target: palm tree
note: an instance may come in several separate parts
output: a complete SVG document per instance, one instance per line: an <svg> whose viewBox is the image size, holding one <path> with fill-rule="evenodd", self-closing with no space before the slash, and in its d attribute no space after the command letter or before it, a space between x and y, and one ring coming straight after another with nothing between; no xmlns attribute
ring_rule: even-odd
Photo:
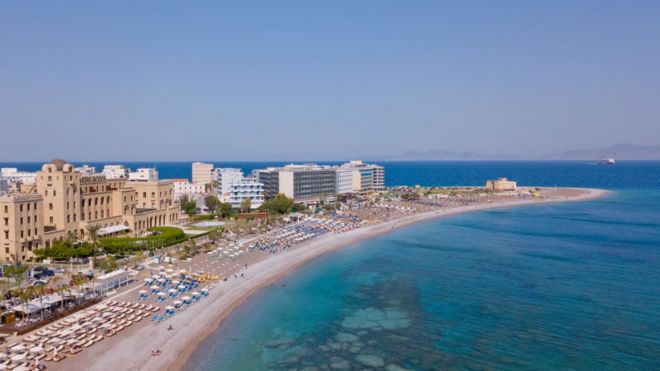
<svg viewBox="0 0 660 371"><path fill-rule="evenodd" d="M65 285L60 285L57 289L61 297L60 306L61 309L64 310L64 292L69 291L70 289L70 287L68 285L64 284Z"/></svg>
<svg viewBox="0 0 660 371"><path fill-rule="evenodd" d="M78 289L79 295L80 293L80 288L85 282L85 278L81 275L74 275L71 280L73 285ZM80 295L76 299L77 303L79 304Z"/></svg>
<svg viewBox="0 0 660 371"><path fill-rule="evenodd" d="M17 291L17 295L19 298L23 303L25 308L24 313L29 317L28 307L28 303L32 295L33 286L31 286L25 289L18 289Z"/></svg>
<svg viewBox="0 0 660 371"><path fill-rule="evenodd" d="M43 295L44 297L46 287L42 285L38 285L40 286L33 286L34 288L34 292L39 296L40 302L40 316L42 322L44 320L43 305Z"/></svg>

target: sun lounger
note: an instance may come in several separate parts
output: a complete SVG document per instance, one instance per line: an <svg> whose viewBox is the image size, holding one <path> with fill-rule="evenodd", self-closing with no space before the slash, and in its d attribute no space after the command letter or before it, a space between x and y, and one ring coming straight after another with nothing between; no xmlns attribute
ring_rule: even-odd
<svg viewBox="0 0 660 371"><path fill-rule="evenodd" d="M94 341L93 340L89 340L83 344L82 345L82 346L87 348L93 345L94 343Z"/></svg>

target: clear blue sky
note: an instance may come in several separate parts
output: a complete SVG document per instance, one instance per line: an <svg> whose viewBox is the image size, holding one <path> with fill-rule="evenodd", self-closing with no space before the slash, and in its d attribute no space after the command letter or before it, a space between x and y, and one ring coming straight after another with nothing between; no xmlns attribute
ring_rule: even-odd
<svg viewBox="0 0 660 371"><path fill-rule="evenodd" d="M660 1L437 1L238 1L234 2L104 1L2 1L0 15L0 161L36 161L59 157L71 160L204 160L337 159L431 149L509 154L536 154L619 143L660 144Z"/></svg>

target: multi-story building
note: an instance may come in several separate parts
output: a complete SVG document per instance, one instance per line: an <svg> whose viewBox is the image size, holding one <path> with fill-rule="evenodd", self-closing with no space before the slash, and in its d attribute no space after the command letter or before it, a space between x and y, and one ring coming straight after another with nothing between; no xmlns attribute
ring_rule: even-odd
<svg viewBox="0 0 660 371"><path fill-rule="evenodd" d="M209 163L196 162L192 164L192 183L197 184L210 184L214 180L213 171L214 165Z"/></svg>
<svg viewBox="0 0 660 371"><path fill-rule="evenodd" d="M344 169L340 168L336 170L337 181L336 179L336 195L343 195L353 193L353 176L354 170L350 169Z"/></svg>
<svg viewBox="0 0 660 371"><path fill-rule="evenodd" d="M26 194L14 193L0 196L0 257L3 261L10 262L17 262L24 261L32 255L33 249L43 247L42 237L44 232L44 221L42 216L43 202L42 196L37 194Z"/></svg>
<svg viewBox="0 0 660 371"><path fill-rule="evenodd" d="M23 184L35 184L36 180L36 172L27 172L21 171L19 172L17 168L0 168L0 178L4 178L10 185Z"/></svg>
<svg viewBox="0 0 660 371"><path fill-rule="evenodd" d="M152 181L158 181L158 171L153 168L139 168L134 172L130 171L128 177L129 181L143 181L147 182Z"/></svg>
<svg viewBox="0 0 660 371"><path fill-rule="evenodd" d="M206 184L197 184L191 183L186 179L173 179L174 199L177 200L181 199L184 195L190 197L194 195L200 194L204 194L206 191Z"/></svg>
<svg viewBox="0 0 660 371"><path fill-rule="evenodd" d="M7 261L13 259L23 260L32 256L31 252L34 248L51 246L54 241L70 238L86 238L88 225L100 226L99 237L123 233L138 235L151 227L177 223L180 212L179 206L173 204L173 187L171 181L127 181L123 179L108 179L101 174L83 175L71 165L61 160L55 160L42 166L42 170L36 173L36 186L20 188L27 193L14 193L0 197L0 215L6 215L0 223L0 260Z"/></svg>
<svg viewBox="0 0 660 371"><path fill-rule="evenodd" d="M264 188L264 193L267 198L273 198L277 193L281 193L293 199L297 202L312 203L323 201L332 198L336 195L336 187L337 181L336 168L330 167L324 167L312 164L304 165L295 165L291 164L280 168L272 168L256 171L258 182L262 183Z"/></svg>
<svg viewBox="0 0 660 371"><path fill-rule="evenodd" d="M77 171L83 175L91 175L96 173L96 167L84 164L84 165L75 168Z"/></svg>
<svg viewBox="0 0 660 371"><path fill-rule="evenodd" d="M361 161L353 161L341 165L340 169L353 170L353 192L359 193L363 193L377 191L381 191L385 189L385 175L384 168L378 165L366 164Z"/></svg>
<svg viewBox="0 0 660 371"><path fill-rule="evenodd" d="M217 190L218 198L223 202L228 202L230 195L230 186L236 183L240 183L244 177L241 169L231 168L219 168L214 171L217 181Z"/></svg>
<svg viewBox="0 0 660 371"><path fill-rule="evenodd" d="M271 199L275 197L279 191L279 172L278 168L271 167L271 168L255 170L252 171L252 176L259 182L263 184L263 191L265 199Z"/></svg>
<svg viewBox="0 0 660 371"><path fill-rule="evenodd" d="M5 179L1 177L0 178L0 195L7 192L9 187L8 181Z"/></svg>
<svg viewBox="0 0 660 371"><path fill-rule="evenodd" d="M245 199L249 199L251 202L251 208L255 209L261 206L264 201L263 188L263 184L258 182L255 178L243 178L236 182L232 183L228 185L229 191L229 196L228 201L232 206L234 208L239 208Z"/></svg>
<svg viewBox="0 0 660 371"><path fill-rule="evenodd" d="M130 170L122 165L105 165L103 169L102 174L108 179L128 179Z"/></svg>

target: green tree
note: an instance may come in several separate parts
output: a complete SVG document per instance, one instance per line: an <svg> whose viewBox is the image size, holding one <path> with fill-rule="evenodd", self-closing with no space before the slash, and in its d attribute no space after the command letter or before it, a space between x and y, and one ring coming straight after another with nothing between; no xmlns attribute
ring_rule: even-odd
<svg viewBox="0 0 660 371"><path fill-rule="evenodd" d="M33 286L34 288L34 292L38 295L40 303L40 309L41 307L40 313L40 317L42 322L44 320L43 301L43 296L45 295L46 287L42 285L38 285L40 286Z"/></svg>
<svg viewBox="0 0 660 371"><path fill-rule="evenodd" d="M278 193L273 199L265 201L260 208L260 209L268 211L272 213L279 214L285 214L290 212L292 207L294 204L293 200L287 197L283 193Z"/></svg>
<svg viewBox="0 0 660 371"><path fill-rule="evenodd" d="M246 198L241 201L240 206L241 212L250 212L252 203L251 200L252 199Z"/></svg>
<svg viewBox="0 0 660 371"><path fill-rule="evenodd" d="M234 215L234 211L231 204L226 202L220 204L218 208L218 214L223 218L229 218L233 216Z"/></svg>
<svg viewBox="0 0 660 371"><path fill-rule="evenodd" d="M215 211L218 207L220 205L220 201L219 200L216 196L212 195L209 195L204 198L205 205L211 212L215 212Z"/></svg>
<svg viewBox="0 0 660 371"><path fill-rule="evenodd" d="M195 200L191 200L187 195L184 195L180 200L180 204L182 211L188 215L194 215L196 212L196 202Z"/></svg>

